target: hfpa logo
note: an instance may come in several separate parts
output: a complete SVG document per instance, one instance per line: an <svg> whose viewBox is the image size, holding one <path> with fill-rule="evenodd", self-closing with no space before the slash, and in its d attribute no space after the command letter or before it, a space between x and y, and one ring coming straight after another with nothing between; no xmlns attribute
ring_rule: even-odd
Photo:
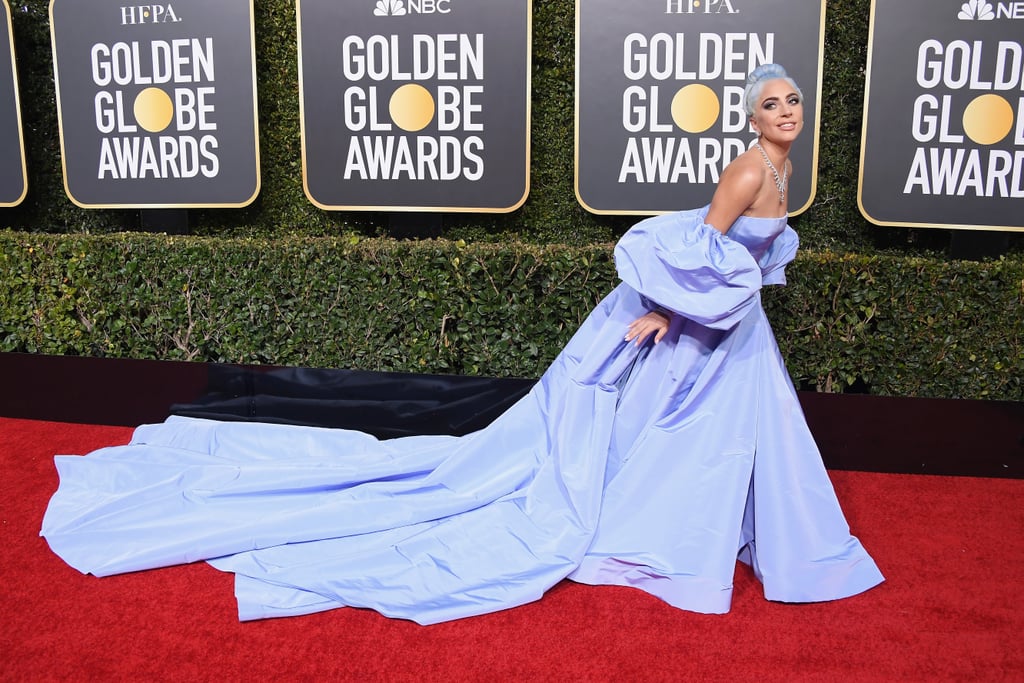
<svg viewBox="0 0 1024 683"><path fill-rule="evenodd" d="M732 6L732 0L666 0L666 14L717 14L722 13L735 14L740 12Z"/></svg>
<svg viewBox="0 0 1024 683"><path fill-rule="evenodd" d="M451 12L451 0L377 0L374 11L374 16L403 16L413 14L447 14Z"/></svg>
<svg viewBox="0 0 1024 683"><path fill-rule="evenodd" d="M120 7L122 25L131 25L153 23L176 23L181 21L170 4L164 5L157 5L128 6Z"/></svg>

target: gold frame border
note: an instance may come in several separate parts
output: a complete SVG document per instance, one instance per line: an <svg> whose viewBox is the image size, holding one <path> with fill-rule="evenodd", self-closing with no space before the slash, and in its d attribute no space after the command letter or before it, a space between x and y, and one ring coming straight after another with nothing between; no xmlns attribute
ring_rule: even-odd
<svg viewBox="0 0 1024 683"><path fill-rule="evenodd" d="M333 205L325 204L315 199L310 192L307 180L307 168L305 111L302 59L301 0L296 0L296 27L298 56L297 60L299 87L300 129L303 192L309 201L319 209L331 211L372 211L395 212L450 213L510 213L519 209L527 200L530 190L532 134L532 78L533 0L526 0L527 27L526 44L526 104L525 169L524 190L520 199L515 203L507 207L426 206L356 205Z"/></svg>
<svg viewBox="0 0 1024 683"><path fill-rule="evenodd" d="M579 116L580 42L579 38L581 5L584 0L576 0L575 52L574 155L574 192L578 203L587 211L596 215L651 216L671 213L675 210L627 210L595 209L589 206L580 195L579 186ZM812 205L816 197L817 189L820 133L822 114L822 97L824 44L827 6L827 0L819 0L821 10L819 28L817 80L816 85L817 115L815 119L812 144L811 183L808 199L799 209L788 211L787 216L794 216L804 212Z"/></svg>
<svg viewBox="0 0 1024 683"><path fill-rule="evenodd" d="M251 196L243 202L235 203L203 203L195 204L173 203L145 204L88 204L80 201L73 196L68 185L68 176L66 162L65 143L58 71L57 46L54 27L53 6L59 0L49 0L49 15L56 102L61 152L61 161L64 190L70 201L81 208L90 209L153 209L176 208L243 208L253 203L260 193L262 180L261 175L258 110L258 92L256 72L254 0L249 0L250 60L252 65L253 111L255 167L255 187Z"/></svg>

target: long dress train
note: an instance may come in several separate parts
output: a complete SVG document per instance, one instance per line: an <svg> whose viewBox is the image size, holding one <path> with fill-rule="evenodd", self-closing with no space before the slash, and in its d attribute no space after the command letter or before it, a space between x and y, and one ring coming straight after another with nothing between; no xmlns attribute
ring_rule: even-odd
<svg viewBox="0 0 1024 683"><path fill-rule="evenodd" d="M831 600L863 592L884 578L847 526L759 301L762 284L785 284L784 267L794 256L798 240L784 219L741 217L725 236L703 223L707 208L647 219L634 226L615 247L620 283L595 309L530 392L486 428L464 436L410 436L382 441L357 431L175 417L136 429L131 444L55 459L61 482L45 514L41 534L70 566L99 576L202 560L234 574L240 619L298 615L344 606L366 607L426 624L490 612L536 600L559 580L635 586L683 609L711 613L728 612L737 558L751 565L770 600L797 602ZM662 343L637 346L622 339L629 323L656 305L677 312Z"/></svg>

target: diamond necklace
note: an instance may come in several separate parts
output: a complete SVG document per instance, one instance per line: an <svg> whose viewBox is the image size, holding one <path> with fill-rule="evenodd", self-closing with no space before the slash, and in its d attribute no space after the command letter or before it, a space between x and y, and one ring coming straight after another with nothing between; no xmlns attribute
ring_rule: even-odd
<svg viewBox="0 0 1024 683"><path fill-rule="evenodd" d="M774 176L774 180L779 194L779 199L780 203L784 203L785 199L786 185L788 177L788 172L785 166L781 178L778 171L763 148L758 141L754 143L760 152L764 160Z"/></svg>

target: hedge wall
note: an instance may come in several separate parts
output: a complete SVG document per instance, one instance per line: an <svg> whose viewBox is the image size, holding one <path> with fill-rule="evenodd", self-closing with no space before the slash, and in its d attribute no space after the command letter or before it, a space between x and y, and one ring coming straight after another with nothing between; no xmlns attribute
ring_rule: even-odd
<svg viewBox="0 0 1024 683"><path fill-rule="evenodd" d="M538 377L591 308L615 283L610 245L500 245L442 240L410 242L352 238L211 239L140 234L55 236L0 231L0 351L255 363L526 377ZM1007 259L986 263L804 251L788 269L789 286L765 290L765 303L795 383L825 391L857 390L880 394L1024 400L1024 330L1020 312L1024 299L1024 259Z"/></svg>

